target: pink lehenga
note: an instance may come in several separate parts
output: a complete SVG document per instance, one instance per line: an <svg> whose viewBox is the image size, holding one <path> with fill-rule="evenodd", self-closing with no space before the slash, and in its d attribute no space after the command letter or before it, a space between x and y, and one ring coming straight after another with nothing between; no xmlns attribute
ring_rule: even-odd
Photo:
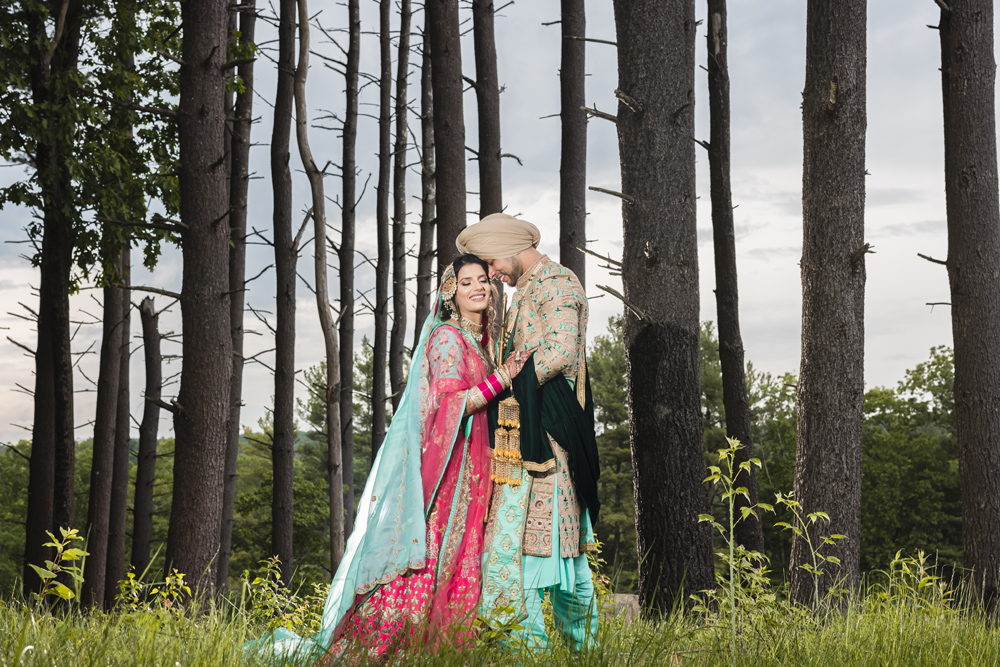
<svg viewBox="0 0 1000 667"><path fill-rule="evenodd" d="M499 334L498 298L495 291L483 335L474 335L451 319L439 290L432 314L425 323L413 357L405 390L377 455L358 506L355 526L347 541L344 555L332 580L318 631L308 638L282 628L247 644L247 649L275 663L300 665L330 662L344 653L378 659L407 646L440 642L460 646L469 640L480 596L484 522L492 488L490 475L491 453L486 411L481 408L466 417L467 400L476 407L485 404L485 384L499 390L491 359L484 350ZM450 266L443 277L455 283Z"/></svg>
<svg viewBox="0 0 1000 667"><path fill-rule="evenodd" d="M481 589L481 555L483 551L484 521L492 486L490 479L491 450L485 410L472 414L463 426L467 391L487 379L492 366L471 336L453 324L443 323L433 330L426 349L429 395L426 406L426 427L421 445L421 473L426 521L426 557L422 567L411 569L366 594L357 594L354 609L343 619L343 634L330 650L337 654L348 648L364 648L370 657L383 656L386 651L404 647L412 640L432 643L438 638L461 644L471 636L471 623L475 616Z"/></svg>

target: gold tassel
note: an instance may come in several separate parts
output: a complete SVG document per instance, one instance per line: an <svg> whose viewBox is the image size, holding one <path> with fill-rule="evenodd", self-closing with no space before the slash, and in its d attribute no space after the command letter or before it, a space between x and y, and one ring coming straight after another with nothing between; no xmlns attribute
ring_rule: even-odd
<svg viewBox="0 0 1000 667"><path fill-rule="evenodd" d="M494 482L516 486L522 485L522 459L520 450L519 415L519 404L512 396L500 402L499 407L498 421L501 426L495 430L495 444L491 477Z"/></svg>

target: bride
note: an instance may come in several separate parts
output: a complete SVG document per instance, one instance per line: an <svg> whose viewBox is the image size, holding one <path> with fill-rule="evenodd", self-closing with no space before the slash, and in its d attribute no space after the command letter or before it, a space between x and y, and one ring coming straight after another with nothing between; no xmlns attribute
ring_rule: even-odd
<svg viewBox="0 0 1000 667"><path fill-rule="evenodd" d="M303 664L320 657L323 651L338 654L358 648L373 658L402 647L444 636L462 643L469 638L480 595L484 524L492 487L490 476L491 450L485 406L509 386L523 363L519 356L498 367L488 350L495 350L501 324L497 291L489 281L487 263L473 255L461 255L446 270L432 311L422 330L404 393L372 468L359 505L355 529L347 541L344 557L334 576L325 605L321 630L311 638L302 638L283 628L255 643L257 649Z"/></svg>

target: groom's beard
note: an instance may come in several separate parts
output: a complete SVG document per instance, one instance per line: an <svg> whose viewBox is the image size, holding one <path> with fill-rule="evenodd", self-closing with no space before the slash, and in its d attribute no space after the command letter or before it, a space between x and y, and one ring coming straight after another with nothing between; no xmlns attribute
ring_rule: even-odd
<svg viewBox="0 0 1000 667"><path fill-rule="evenodd" d="M510 272L499 272L508 278L510 286L515 287L518 281L523 274L523 265L518 257L513 257L509 259L510 265Z"/></svg>

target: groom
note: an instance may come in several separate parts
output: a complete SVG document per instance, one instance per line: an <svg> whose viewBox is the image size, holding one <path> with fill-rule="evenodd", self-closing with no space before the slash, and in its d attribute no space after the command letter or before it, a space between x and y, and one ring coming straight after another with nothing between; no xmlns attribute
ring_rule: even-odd
<svg viewBox="0 0 1000 667"><path fill-rule="evenodd" d="M516 352L534 353L514 381L513 393L520 406L520 478L513 483L496 481L488 522L481 611L496 626L518 621L524 629L515 634L528 643L545 646L548 640L542 613L542 602L547 592L552 600L555 625L572 648L579 648L596 634L598 620L593 584L586 551L596 551L593 530L598 514L597 480L599 473L592 400L586 375L585 350L588 303L576 274L537 251L541 233L533 224L504 214L493 214L462 231L456 242L459 252L475 254L489 263L491 279L499 279L516 289L499 343L504 359Z"/></svg>

